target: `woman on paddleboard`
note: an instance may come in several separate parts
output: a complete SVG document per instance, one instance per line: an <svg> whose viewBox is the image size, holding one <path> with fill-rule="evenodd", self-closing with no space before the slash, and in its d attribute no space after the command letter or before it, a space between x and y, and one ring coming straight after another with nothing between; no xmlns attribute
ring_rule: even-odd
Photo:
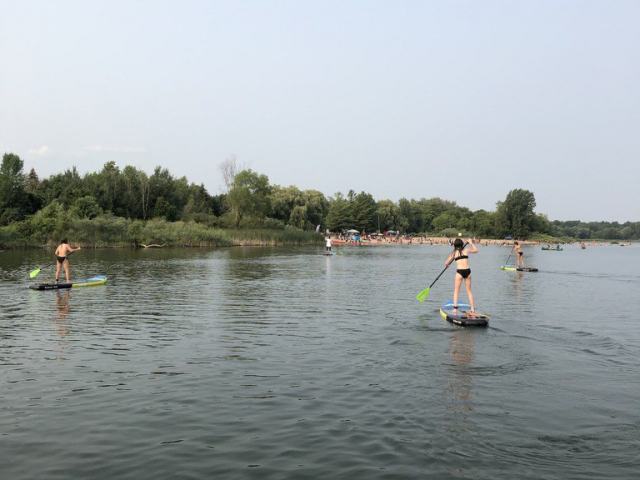
<svg viewBox="0 0 640 480"><path fill-rule="evenodd" d="M468 239L468 244L469 248L466 248L461 238L456 238L453 244L454 250L447 259L446 266L455 260L457 269L455 277L455 284L453 302L454 300L454 308L457 308L459 295L460 286L464 281L471 307L471 313L475 312L474 300L471 288L471 270L469 266L468 255L473 253L477 253L478 250L472 239Z"/></svg>
<svg viewBox="0 0 640 480"><path fill-rule="evenodd" d="M511 252L512 255L516 250L518 252L517 259L517 267L519 268L523 268L525 267L523 250L522 251L522 247L519 242L519 241L515 240L514 242L514 246Z"/></svg>
<svg viewBox="0 0 640 480"><path fill-rule="evenodd" d="M56 258L56 267L57 265L55 280L58 284L61 267L64 267L66 278L66 282L70 284L69 270L69 266L68 255L76 251L81 249L81 247L73 248L69 245L67 239L63 238L60 243L55 252Z"/></svg>
<svg viewBox="0 0 640 480"><path fill-rule="evenodd" d="M326 239L325 250L325 254L330 255L328 254L332 254L332 240L330 236L327 236Z"/></svg>

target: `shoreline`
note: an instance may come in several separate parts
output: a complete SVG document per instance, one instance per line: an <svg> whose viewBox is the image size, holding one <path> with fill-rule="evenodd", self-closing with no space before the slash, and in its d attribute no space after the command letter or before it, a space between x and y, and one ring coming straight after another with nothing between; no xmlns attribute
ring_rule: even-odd
<svg viewBox="0 0 640 480"><path fill-rule="evenodd" d="M337 246L376 246L383 245L387 246L400 245L442 245L451 246L454 239L463 237L444 237L426 236L408 237L410 238L399 237L367 238L356 241L336 235L331 235L332 243ZM578 245L584 244L589 247L615 245L626 246L633 245L633 242L604 241L598 240L596 241L550 242L542 241L522 241L523 246L567 245ZM493 245L507 247L513 247L515 241L506 239L474 239L476 245L483 246Z"/></svg>

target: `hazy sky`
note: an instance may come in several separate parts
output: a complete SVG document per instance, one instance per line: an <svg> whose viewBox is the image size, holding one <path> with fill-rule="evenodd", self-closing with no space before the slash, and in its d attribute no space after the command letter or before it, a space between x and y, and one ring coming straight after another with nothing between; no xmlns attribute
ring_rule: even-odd
<svg viewBox="0 0 640 480"><path fill-rule="evenodd" d="M130 164L151 173L157 164L196 183L203 183L212 195L221 192L223 182L218 166L229 156L269 178L271 184L319 190L329 196L350 190L370 192L377 200L440 197L470 208L491 210L514 188L531 189L537 200L536 211L557 220L640 221L640 1L528 1L349 1L240 1L132 1L0 0L0 153L13 152L25 160L25 173L33 167L41 178L76 166L81 173L97 171L111 159L121 168Z"/></svg>

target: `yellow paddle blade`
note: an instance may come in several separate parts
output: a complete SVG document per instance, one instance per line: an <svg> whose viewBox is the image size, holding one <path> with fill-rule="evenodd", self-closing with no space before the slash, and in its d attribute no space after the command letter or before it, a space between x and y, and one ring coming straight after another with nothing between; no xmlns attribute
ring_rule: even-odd
<svg viewBox="0 0 640 480"><path fill-rule="evenodd" d="M430 292L430 288L427 288L419 293L416 298L417 298L418 301L423 302L428 296Z"/></svg>
<svg viewBox="0 0 640 480"><path fill-rule="evenodd" d="M32 278L39 274L40 270L41 269L37 269L30 272L30 278Z"/></svg>

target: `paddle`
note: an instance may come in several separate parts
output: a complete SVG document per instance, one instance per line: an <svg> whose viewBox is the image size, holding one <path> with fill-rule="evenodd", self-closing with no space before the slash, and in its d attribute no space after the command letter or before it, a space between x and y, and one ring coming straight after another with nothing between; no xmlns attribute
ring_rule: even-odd
<svg viewBox="0 0 640 480"><path fill-rule="evenodd" d="M428 296L430 292L430 290L437 281L447 269L454 260L453 258L449 263L447 263L445 268L443 270L438 276L432 283L429 287L419 293L416 297L418 301L423 302L425 301ZM468 244L468 242L463 245L463 250Z"/></svg>
<svg viewBox="0 0 640 480"><path fill-rule="evenodd" d="M45 267L41 267L30 272L30 278L33 278L38 275L43 268L46 268L46 265ZM76 252L74 250L73 252L69 252L69 253L67 256L67 257Z"/></svg>
<svg viewBox="0 0 640 480"><path fill-rule="evenodd" d="M506 262L505 265L508 265L509 264L509 260L512 254L513 254L513 250L512 250L508 257Z"/></svg>

